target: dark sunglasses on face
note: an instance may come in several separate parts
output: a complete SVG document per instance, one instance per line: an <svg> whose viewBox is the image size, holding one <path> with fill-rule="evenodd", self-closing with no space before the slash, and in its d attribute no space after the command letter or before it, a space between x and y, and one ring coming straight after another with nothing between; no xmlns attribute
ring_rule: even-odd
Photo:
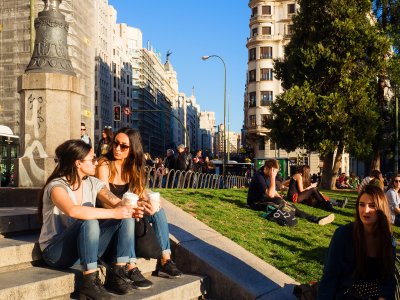
<svg viewBox="0 0 400 300"><path fill-rule="evenodd" d="M112 145L113 145L114 148L118 148L116 147L120 146L120 149L123 151L127 150L127 148L128 150L130 146L125 144L120 143L117 141L113 141Z"/></svg>
<svg viewBox="0 0 400 300"><path fill-rule="evenodd" d="M399 183L400 181L400 180L394 180L395 183Z"/></svg>
<svg viewBox="0 0 400 300"><path fill-rule="evenodd" d="M86 131L86 128L82 128L79 130L83 131Z"/></svg>

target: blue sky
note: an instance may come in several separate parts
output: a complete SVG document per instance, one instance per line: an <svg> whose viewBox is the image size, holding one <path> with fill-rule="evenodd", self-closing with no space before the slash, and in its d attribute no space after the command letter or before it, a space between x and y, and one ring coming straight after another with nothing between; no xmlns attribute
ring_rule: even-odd
<svg viewBox="0 0 400 300"><path fill-rule="evenodd" d="M247 0L204 0L200 1L168 0L148 1L126 0L109 0L109 4L117 10L117 22L141 29L143 36L143 47L147 47L147 41L161 53L163 62L168 49L173 52L170 57L170 61L177 72L179 87L179 91L184 93L189 97L192 93L192 89L194 85L195 94L202 111L215 111L217 123L223 123L223 90L224 76L222 62L217 58L211 58L206 61L201 60L201 56L215 54L221 56L225 60L227 71L227 100L229 104L230 118L230 131L240 132L243 122L243 99L244 95L247 65L247 55L246 40L249 35L249 23L250 11ZM228 114L225 120L228 124Z"/></svg>

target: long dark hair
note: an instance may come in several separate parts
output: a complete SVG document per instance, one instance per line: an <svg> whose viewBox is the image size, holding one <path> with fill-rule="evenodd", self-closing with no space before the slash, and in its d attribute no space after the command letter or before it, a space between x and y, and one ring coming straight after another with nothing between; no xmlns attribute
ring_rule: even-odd
<svg viewBox="0 0 400 300"><path fill-rule="evenodd" d="M396 177L400 177L400 174L395 174L397 175L393 175L388 186L388 189L393 188L394 190L395 184L394 186L394 181Z"/></svg>
<svg viewBox="0 0 400 300"><path fill-rule="evenodd" d="M41 191L40 196L38 203L38 209L39 221L42 222L43 220L43 197L46 186L55 178L65 177L68 184L72 187L75 183L79 183L77 188L79 188L81 184L81 180L78 175L78 171L75 162L78 160L83 160L87 156L90 151L92 147L88 144L80 139L74 140L68 140L57 147L55 151L56 159L56 166L54 170L51 175L47 179L45 184Z"/></svg>
<svg viewBox="0 0 400 300"><path fill-rule="evenodd" d="M123 181L128 182L129 186L129 190L132 191L140 196L142 196L145 189L146 175L145 168L145 164L144 153L140 133L137 129L132 129L125 127L118 130L114 135L114 140L119 133L123 133L127 135L129 139L129 153L128 157L124 161L122 167L121 173L121 177ZM115 164L114 162L115 160L113 152L112 146L104 157L107 162L108 160L110 172L109 180L113 182L116 172Z"/></svg>
<svg viewBox="0 0 400 300"><path fill-rule="evenodd" d="M362 195L367 194L374 200L375 207L377 214L377 221L375 225L373 234L377 241L377 257L379 264L380 278L386 278L394 274L394 262L392 242L392 230L390 222L390 213L387 200L383 191L379 187L372 185L367 185L358 196L356 203L356 211L353 232L354 251L356 262L356 268L354 274L354 279L363 279L366 273L367 267L367 249L365 237L364 227L359 214L359 203Z"/></svg>

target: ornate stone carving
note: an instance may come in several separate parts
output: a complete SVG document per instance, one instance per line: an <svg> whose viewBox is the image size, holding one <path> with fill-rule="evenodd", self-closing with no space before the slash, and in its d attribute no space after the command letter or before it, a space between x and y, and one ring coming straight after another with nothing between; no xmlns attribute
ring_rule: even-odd
<svg viewBox="0 0 400 300"><path fill-rule="evenodd" d="M73 68L68 54L67 37L69 26L65 19L64 15L60 12L59 7L61 0L43 0L45 6L43 11L39 12L38 16L35 20L35 24L36 36L34 50L30 62L25 71L27 73L33 72L40 73L61 73L71 75L76 75Z"/></svg>

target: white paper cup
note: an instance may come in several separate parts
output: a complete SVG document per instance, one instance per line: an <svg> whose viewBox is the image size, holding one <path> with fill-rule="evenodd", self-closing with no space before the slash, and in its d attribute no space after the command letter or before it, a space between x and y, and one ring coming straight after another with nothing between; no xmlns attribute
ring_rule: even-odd
<svg viewBox="0 0 400 300"><path fill-rule="evenodd" d="M139 196L137 194L130 192L125 192L122 199L123 205L130 206L134 208L137 208L137 201L139 200Z"/></svg>
<svg viewBox="0 0 400 300"><path fill-rule="evenodd" d="M154 209L154 211L158 211L160 208L160 193L158 192L148 192L149 199Z"/></svg>

